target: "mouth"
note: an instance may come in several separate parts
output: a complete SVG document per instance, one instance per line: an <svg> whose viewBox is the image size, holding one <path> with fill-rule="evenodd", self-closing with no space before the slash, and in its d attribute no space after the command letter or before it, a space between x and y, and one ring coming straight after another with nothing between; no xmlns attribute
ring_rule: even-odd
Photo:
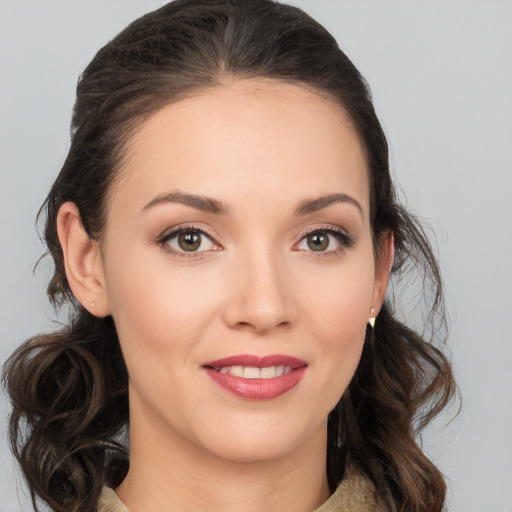
<svg viewBox="0 0 512 512"><path fill-rule="evenodd" d="M228 374L237 377L242 377L246 379L270 379L281 376L284 374L288 374L293 369L289 366L273 366L261 368L248 366L244 367L244 366L237 365L235 366L224 366L219 368L211 367L208 368L223 374Z"/></svg>
<svg viewBox="0 0 512 512"><path fill-rule="evenodd" d="M294 388L300 381L305 372L308 365L305 361L294 357L281 355L272 355L263 357L247 355L241 355L204 363L202 367L215 384L237 397L249 400L270 400L280 396Z"/></svg>

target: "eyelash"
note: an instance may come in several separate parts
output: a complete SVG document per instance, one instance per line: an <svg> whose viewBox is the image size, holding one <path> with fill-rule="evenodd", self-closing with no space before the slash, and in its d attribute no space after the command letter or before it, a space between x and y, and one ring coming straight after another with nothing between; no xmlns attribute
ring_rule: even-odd
<svg viewBox="0 0 512 512"><path fill-rule="evenodd" d="M355 244L355 239L353 238L342 229L338 227L327 227L327 226L314 229L305 233L300 239L302 242L306 237L317 234L324 234L331 235L340 243L340 247L334 250L326 251L316 251L310 250L310 255L314 257L321 258L330 257L341 253Z"/></svg>
<svg viewBox="0 0 512 512"><path fill-rule="evenodd" d="M204 229L189 225L187 225L171 231L172 232L167 233L158 240L158 244L167 252L171 254L173 257L186 259L189 260L193 260L202 259L204 256L204 251L194 252L181 252L175 250L167 243L172 239L177 237L183 233L194 232L199 233L214 241L215 237L210 233Z"/></svg>
<svg viewBox="0 0 512 512"><path fill-rule="evenodd" d="M183 233L191 232L195 232L205 236L215 243L215 239L213 235L203 228L187 225L174 230L160 237L158 243L163 249L174 257L190 260L195 260L204 258L205 251L181 252L175 250L167 244L172 239L176 238ZM333 227L320 227L307 232L300 237L300 242L307 237L316 234L325 234L332 235L340 243L341 247L335 250L327 251L309 251L315 257L328 257L334 254L338 254L344 250L353 246L356 241L341 228Z"/></svg>

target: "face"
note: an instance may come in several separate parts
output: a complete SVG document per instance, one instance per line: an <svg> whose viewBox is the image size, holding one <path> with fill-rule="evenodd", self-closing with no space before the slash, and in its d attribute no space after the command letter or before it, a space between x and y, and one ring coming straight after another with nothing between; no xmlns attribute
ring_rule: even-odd
<svg viewBox="0 0 512 512"><path fill-rule="evenodd" d="M129 371L131 425L150 433L174 438L212 455L235 460L261 460L290 453L317 436L325 436L326 418L349 384L360 358L371 306L378 310L384 279L375 268L369 217L368 169L361 145L340 107L299 86L273 82L235 81L167 106L148 119L130 142L130 151L110 196L107 225L101 252L106 293Z"/></svg>

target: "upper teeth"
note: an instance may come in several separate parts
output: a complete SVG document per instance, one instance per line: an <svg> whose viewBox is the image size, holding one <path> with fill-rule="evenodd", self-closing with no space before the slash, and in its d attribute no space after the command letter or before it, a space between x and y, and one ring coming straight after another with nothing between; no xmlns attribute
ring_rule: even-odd
<svg viewBox="0 0 512 512"><path fill-rule="evenodd" d="M222 373L228 373L233 376L246 378L249 379L269 379L281 376L288 373L293 369L289 366L275 366L262 368L238 366L230 366L217 369Z"/></svg>

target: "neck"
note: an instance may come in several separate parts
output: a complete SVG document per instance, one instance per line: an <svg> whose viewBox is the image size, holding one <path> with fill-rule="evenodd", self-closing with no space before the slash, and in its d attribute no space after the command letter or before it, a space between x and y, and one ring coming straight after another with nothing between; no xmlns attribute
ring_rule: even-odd
<svg viewBox="0 0 512 512"><path fill-rule="evenodd" d="M178 510L185 512L204 510L221 510L225 512L274 512L292 509L296 512L312 512L330 496L325 467L326 453L326 431L324 426L291 453L263 460L238 461L226 459L208 452L186 439L167 426L159 425L149 415L143 414L130 420L130 470L126 478L116 491L123 503L133 512L167 512Z"/></svg>

